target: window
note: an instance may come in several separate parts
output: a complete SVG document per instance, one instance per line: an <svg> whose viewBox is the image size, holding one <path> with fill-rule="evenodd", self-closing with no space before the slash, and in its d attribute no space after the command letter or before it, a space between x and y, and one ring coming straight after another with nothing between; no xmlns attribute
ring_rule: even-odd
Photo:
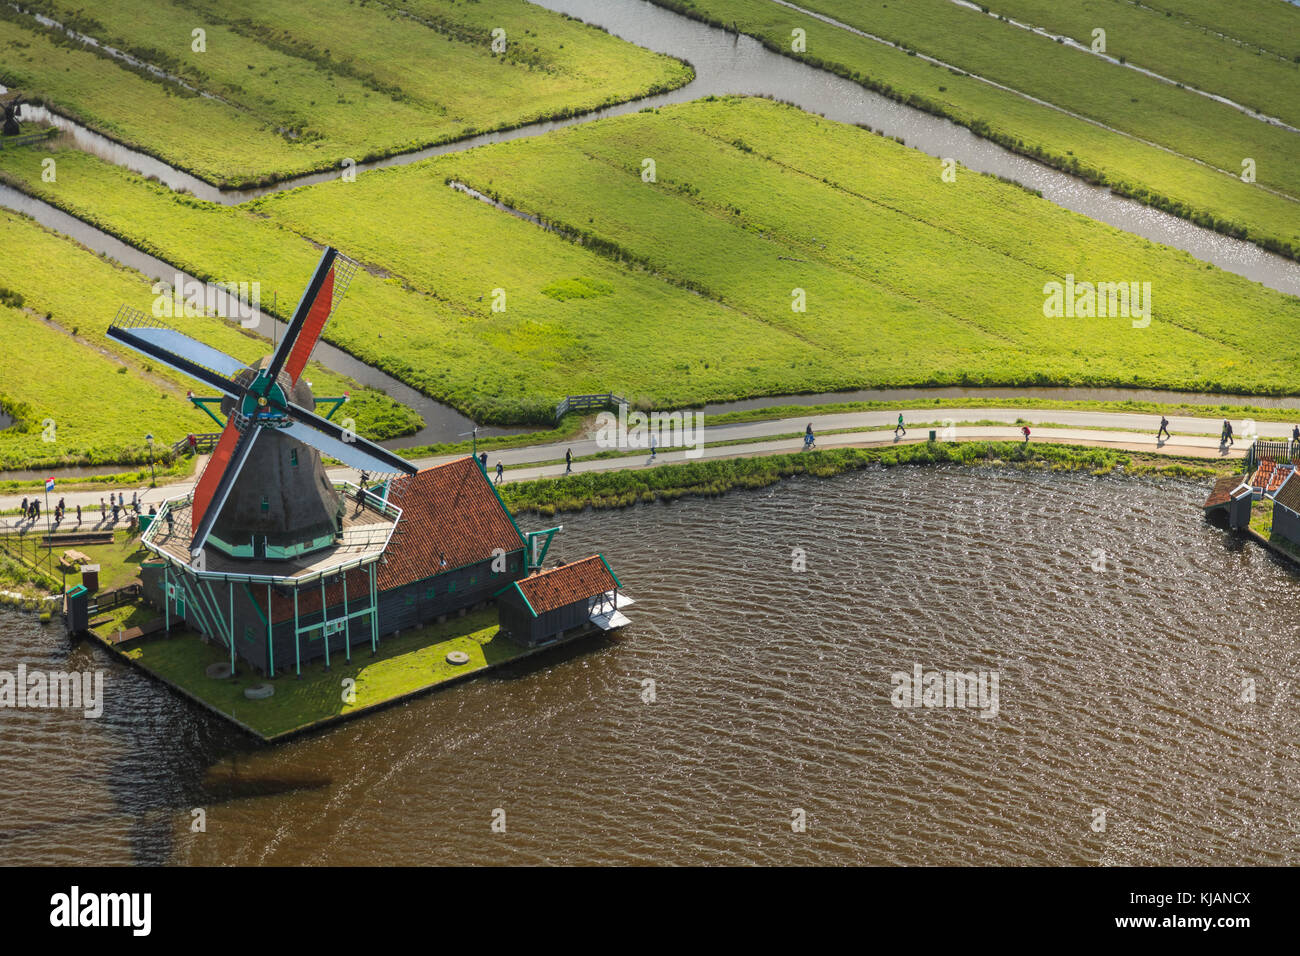
<svg viewBox="0 0 1300 956"><path fill-rule="evenodd" d="M256 636L251 625L246 625L244 629L244 640L249 643L256 643Z"/></svg>
<svg viewBox="0 0 1300 956"><path fill-rule="evenodd" d="M290 466L296 468L298 465L298 453L296 448L291 448L289 451L289 456Z"/></svg>
<svg viewBox="0 0 1300 956"><path fill-rule="evenodd" d="M266 496L261 496L260 508L262 512L269 512L269 498Z"/></svg>

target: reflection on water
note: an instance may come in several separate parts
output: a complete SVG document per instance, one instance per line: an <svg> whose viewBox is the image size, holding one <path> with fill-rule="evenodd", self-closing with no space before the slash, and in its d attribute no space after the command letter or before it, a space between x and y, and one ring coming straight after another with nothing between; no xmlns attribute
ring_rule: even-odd
<svg viewBox="0 0 1300 956"><path fill-rule="evenodd" d="M897 469L785 484L717 499L567 517L555 547L568 560L601 549L638 602L623 637L590 643L276 747L259 747L85 644L73 647L25 617L0 618L0 669L58 661L109 668L107 713L98 723L48 711L4 711L0 724L0 846L11 861L235 863L834 863L1297 864L1297 712L1287 699L1297 656L1300 576L1262 550L1203 522L1201 484L988 471ZM1000 713L992 721L962 710L898 710L890 705L890 674L913 666L1000 671ZM207 807L208 833L189 833L190 808ZM808 833L791 833L791 809L808 811ZM490 832L491 812L506 809L508 833ZM1090 829L1096 808L1107 810L1106 833ZM1242 702L1243 679L1255 679L1257 700ZM791 571L795 548L806 552L806 572ZM642 703L644 679L655 681L656 702Z"/></svg>

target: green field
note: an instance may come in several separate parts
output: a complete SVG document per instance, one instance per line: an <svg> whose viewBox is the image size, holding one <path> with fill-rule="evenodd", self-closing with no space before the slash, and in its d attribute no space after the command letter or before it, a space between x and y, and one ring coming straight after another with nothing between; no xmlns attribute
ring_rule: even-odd
<svg viewBox="0 0 1300 956"><path fill-rule="evenodd" d="M1009 148L1227 234L1242 237L1289 256L1300 258L1300 166L1294 162L1300 136L1197 94L1026 31L946 0L909 0L905 3L861 3L856 0L807 0L800 5L903 46L897 50L767 0L653 0L659 4L697 18L752 34L771 48L835 72L915 106L948 117ZM1223 41L1213 63L1181 61L1189 79L1228 95L1235 93L1272 115L1296 116L1300 108L1300 64L1278 54ZM1207 40L1174 17L1147 15L1145 32L1130 37L1122 24L1137 13L1121 9L1108 35L1109 49L1145 48L1133 61L1171 68L1185 39ZM1267 8L1280 22L1277 32L1296 34L1300 10L1278 1ZM797 27L807 31L806 53L791 52L791 31ZM1255 160L1257 181L1249 184L1240 180L1244 158ZM917 51L954 65L956 73L904 52ZM1253 3L1242 24L1261 24L1260 5ZM1063 33L1080 27L1074 20L1059 20ZM967 71L1011 88L998 90ZM1040 4L1025 3L1026 16ZM1013 90L1052 105L1033 102ZM1219 27L1232 34L1231 23Z"/></svg>
<svg viewBox="0 0 1300 956"><path fill-rule="evenodd" d="M160 456L187 433L217 431L216 424L185 399L194 382L108 340L104 332L122 302L149 312L154 298L150 281L134 271L119 267L16 213L0 210L0 285L11 305L0 305L0 349L8 357L0 371L0 404L18 423L0 432L0 469L110 462L145 462L149 455L144 435L152 432ZM311 363L308 374L317 394L328 395L350 390L353 397L343 413L354 418L360 433L377 438L409 433L422 425L418 415L386 396ZM241 359L251 361L270 350L270 342L214 316L179 319L181 329Z"/></svg>
<svg viewBox="0 0 1300 956"><path fill-rule="evenodd" d="M87 8L65 0L33 0L24 6L167 73L160 77L73 40L6 5L0 6L0 81L106 135L220 186L247 186L402 152L487 131L565 116L680 86L693 76L685 65L616 39L599 30L519 0L394 0L390 3L313 0L309 15L294 0L120 0ZM492 52L492 29L505 30L506 52ZM195 28L204 29L204 51L193 50Z"/></svg>
<svg viewBox="0 0 1300 956"><path fill-rule="evenodd" d="M1300 302L1171 250L1061 209L1018 188L962 169L955 184L940 181L938 162L887 139L761 99L726 98L639 113L516 141L275 195L233 209L178 195L85 154L64 151L57 185L39 182L39 151L0 152L0 172L34 193L208 279L259 279L264 291L298 289L327 241L366 264L326 336L394 376L487 422L543 424L556 400L567 393L614 391L659 407L773 394L908 385L1115 385L1293 395L1300 345L1288 333L1300 320ZM1151 282L1151 327L1134 329L1130 318L1045 318L1043 286L1070 273L1082 280ZM446 186L457 179L553 223L562 233L549 232ZM657 182L641 181L644 157L656 158ZM792 289L805 290L807 311L792 312ZM507 311L492 312L493 289L505 289Z"/></svg>

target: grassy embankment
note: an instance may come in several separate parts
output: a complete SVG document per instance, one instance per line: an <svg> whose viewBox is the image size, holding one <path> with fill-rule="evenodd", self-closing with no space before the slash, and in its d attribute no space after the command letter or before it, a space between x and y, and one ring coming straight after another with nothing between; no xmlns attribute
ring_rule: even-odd
<svg viewBox="0 0 1300 956"><path fill-rule="evenodd" d="M269 739L367 709L528 655L529 651L499 635L494 610L480 611L381 640L377 657L372 658L367 647L355 647L350 665L341 655L333 656L329 672L320 660L304 666L301 680L294 676L293 661L278 662L274 696L261 700L248 700L243 694L244 689L267 681L244 666L234 679L214 680L204 674L207 665L229 661L229 650L203 643L192 633L149 639L122 649L125 657ZM464 651L471 658L467 664L453 665L445 657L452 650ZM345 702L342 681L355 679L355 700Z"/></svg>
<svg viewBox="0 0 1300 956"><path fill-rule="evenodd" d="M685 497L714 497L739 488L761 488L796 475L826 477L866 468L940 464L1011 467L1063 471L1087 471L1098 476L1115 472L1188 478L1206 478L1236 470L1237 462L1208 463L1202 460L1151 456L1081 446L1014 442L920 443L883 448L846 448L752 458L739 458L663 465L649 470L585 473L504 485L500 489L504 502L515 513L532 512L546 516L565 511L627 507L634 504Z"/></svg>
<svg viewBox="0 0 1300 956"><path fill-rule="evenodd" d="M399 4L315 0L309 16L292 0L126 0L88 8L62 0L34 0L24 5L170 74L160 77L69 38L6 5L0 6L0 47L7 50L0 81L110 137L220 186L249 186L411 150L487 131L565 116L683 85L693 74L684 64L626 43L599 30L519 0L479 0L469 5L447 0L408 0ZM492 52L492 29L506 30L506 52ZM195 28L205 30L204 51L193 50Z"/></svg>
<svg viewBox="0 0 1300 956"><path fill-rule="evenodd" d="M861 3L857 0L801 0L799 5L900 45L896 49L767 0L653 0L685 15L752 35L773 50L829 70L900 101L950 119L1013 150L1226 234L1245 238L1284 255L1300 259L1300 167L1294 161L1300 137L1201 96L945 0ZM1215 44L1212 63L1191 57L1178 45L1187 38L1176 17L1164 17L1164 11L1193 6L1192 20L1205 20L1204 5L1169 1L1143 5L1130 15L1091 24L1108 29L1107 40L1155 69L1180 56L1187 76L1209 87L1237 92L1270 115L1296 115L1300 83L1294 39L1300 29L1300 10L1286 3L1251 0L1241 17L1219 14L1211 27L1229 36ZM1246 157L1255 160L1257 181L1248 184L1240 179ZM792 52L792 29L806 30L806 51ZM1126 35L1124 25L1133 16L1142 21L1142 31ZM951 70L925 61L913 50L951 64ZM999 89L968 74L979 75L1011 89ZM1149 46L1159 51L1140 55L1134 49Z"/></svg>
<svg viewBox="0 0 1300 956"><path fill-rule="evenodd" d="M486 423L547 424L554 402L565 393L615 391L657 408L766 395L908 385L1091 385L1291 394L1300 346L1287 332L1300 320L1300 302L1161 246L1071 213L990 177L964 173L958 184L941 184L931 159L888 140L763 100L721 99L640 113L564 130L543 139L512 142L271 196L234 209L183 197L82 153L61 153L57 186L39 181L39 153L24 149L0 154L0 171L18 185L190 271L212 279L257 278L266 289L298 289L319 255L314 242L329 241L366 263L326 336L352 353ZM1155 311L1149 328L1133 328L1130 318L1045 319L1043 285L1069 273L1091 281L1150 281ZM460 179L548 220L561 232L548 232L447 187L447 179ZM641 181L641 159L656 158L657 182ZM795 288L806 290L807 312L790 310ZM492 312L494 288L507 294L506 312Z"/></svg>
<svg viewBox="0 0 1300 956"><path fill-rule="evenodd" d="M170 444L191 432L217 431L216 424L185 400L194 383L107 339L105 331L122 302L149 312L155 298L148 280L136 272L115 265L18 214L0 210L0 297L0 352L9 357L0 372L0 405L18 422L0 433L0 470L108 463L144 464L149 459L145 433L153 433L161 478L186 473L189 464L169 462ZM355 418L359 432L374 438L414 432L422 423L415 413L375 390L312 364L307 374L319 395L351 391L353 398L342 413ZM176 319L177 328L248 362L269 351L270 342L217 317ZM138 481L148 476L147 466L134 473Z"/></svg>

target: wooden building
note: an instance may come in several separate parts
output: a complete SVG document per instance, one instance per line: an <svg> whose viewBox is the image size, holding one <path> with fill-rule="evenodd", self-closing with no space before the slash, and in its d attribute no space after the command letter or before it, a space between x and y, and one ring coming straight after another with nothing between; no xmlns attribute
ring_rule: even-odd
<svg viewBox="0 0 1300 956"><path fill-rule="evenodd" d="M1233 530L1248 527L1254 496L1252 487L1243 475L1224 476L1216 480L1215 484L1203 506L1207 516L1218 511L1226 514L1230 526Z"/></svg>
<svg viewBox="0 0 1300 956"><path fill-rule="evenodd" d="M215 641L232 645L232 664L235 654L266 674L300 670L303 663L320 658L349 657L358 644L375 650L381 637L433 622L489 601L504 585L526 574L527 536L521 532L475 458L466 457L392 480L349 508L349 519L360 521L366 508L379 515L364 527L382 527L384 537L364 540L352 551L327 552L315 561L210 561L203 572L187 566L187 529L179 523L170 533L165 522L154 521L144 543L164 560L145 567L142 579L148 596L164 609L170 621L180 619Z"/></svg>
<svg viewBox="0 0 1300 956"><path fill-rule="evenodd" d="M531 647L559 641L596 630L613 630L630 623L620 610L633 602L620 593L621 584L601 554L596 554L581 560L542 571L514 581L497 593L499 619L502 630L512 641Z"/></svg>
<svg viewBox="0 0 1300 956"><path fill-rule="evenodd" d="M1273 534L1284 538L1293 544L1300 546L1300 479L1294 471L1273 497L1272 530Z"/></svg>

